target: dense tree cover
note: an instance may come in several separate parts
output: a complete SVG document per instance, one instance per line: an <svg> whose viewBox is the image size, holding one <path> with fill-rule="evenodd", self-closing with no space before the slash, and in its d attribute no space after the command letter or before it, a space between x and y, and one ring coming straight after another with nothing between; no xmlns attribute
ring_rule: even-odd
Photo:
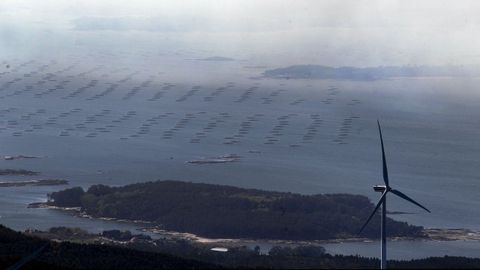
<svg viewBox="0 0 480 270"><path fill-rule="evenodd" d="M309 245L294 247L273 247L268 256L259 254L258 251L242 247L231 248L227 253L209 251L200 246L184 240L156 240L154 246L134 242L129 244L128 247L176 255L187 258L220 265L229 268L252 269L357 269L372 269L380 267L380 261L376 258L369 258L354 256L331 255L326 253L322 247ZM444 256L405 261L391 260L388 263L389 268L396 269L416 269L420 268L431 269L460 269L471 268L475 269L480 268L480 259L472 258Z"/></svg>
<svg viewBox="0 0 480 270"><path fill-rule="evenodd" d="M79 228L61 227L53 227L48 230L48 234L56 237L52 237L49 239L55 239L55 238L67 240L75 240L90 237L90 233L84 230Z"/></svg>
<svg viewBox="0 0 480 270"><path fill-rule="evenodd" d="M303 245L299 246L292 247L286 246L276 246L271 248L269 252L269 255L274 256L279 256L283 257L287 256L310 257L321 257L326 254L325 253L325 248L324 248L320 246L306 245Z"/></svg>
<svg viewBox="0 0 480 270"><path fill-rule="evenodd" d="M84 195L84 190L80 187L73 187L75 188L70 188L66 189L61 192L55 192L53 196L55 196L55 205L61 207L77 207L81 205L81 200Z"/></svg>
<svg viewBox="0 0 480 270"><path fill-rule="evenodd" d="M4 269L15 263L22 258L30 254L46 243L49 243L47 248L34 260L21 269L110 269L114 270L129 269L217 269L221 267L214 265L163 254L141 251L119 247L81 244L49 242L35 237L31 237L11 230L5 227L0 225L0 268Z"/></svg>
<svg viewBox="0 0 480 270"><path fill-rule="evenodd" d="M257 238L300 240L310 240L355 237L374 207L367 197L358 195L339 194L321 195L307 195L246 189L228 186L172 181L157 181L129 185L121 187L110 187L103 185L93 185L85 192L80 188L73 188L49 194L50 203L57 206L80 206L84 212L95 217L109 217L133 220L147 220L159 225L164 229L192 233L208 237ZM422 227L414 226L388 219L390 236L408 236L423 237ZM364 231L364 236L377 238L380 219L377 215Z"/></svg>
<svg viewBox="0 0 480 270"><path fill-rule="evenodd" d="M331 269L337 268L346 269L358 268L369 269L376 268L380 265L378 259L353 256L346 256L322 254L322 249L309 246L294 248L276 248L280 253L274 251L271 255L262 255L255 251L242 247L234 248L225 253L215 252L199 248L186 240L171 240L163 239L155 240L155 245L141 245L142 241L138 242L132 241L128 242L127 248L108 245L81 244L52 242L15 232L0 225L0 268L3 269L13 264L48 242L48 247L31 262L25 265L22 269L115 269L217 269L221 268L228 269ZM407 261L389 261L388 266L392 268L415 269L422 268L441 269L471 268L476 269L480 268L480 259L446 256ZM62 234L78 233L78 229L57 228L51 232ZM164 254L166 253L174 253L185 258Z"/></svg>
<svg viewBox="0 0 480 270"><path fill-rule="evenodd" d="M381 262L376 258L368 258L356 256L347 256L326 254L323 247L315 245L285 246L274 246L267 255L260 254L258 250L245 247L239 247L229 248L228 253L210 251L211 246L180 239L159 239L147 244L148 241L132 241L127 244L129 248L175 255L190 259L221 265L227 268L245 268L256 269L260 268L269 269L351 269L356 268L369 269L378 268ZM390 260L388 263L389 268L396 269L416 269L420 268L431 269L449 269L480 268L480 259L476 258L455 257L451 256L446 256L442 257L433 257L406 261Z"/></svg>

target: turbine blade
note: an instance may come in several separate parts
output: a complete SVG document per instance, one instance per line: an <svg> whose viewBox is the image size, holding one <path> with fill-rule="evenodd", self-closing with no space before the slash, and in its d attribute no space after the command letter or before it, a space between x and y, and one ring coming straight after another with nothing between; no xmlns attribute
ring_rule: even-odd
<svg viewBox="0 0 480 270"><path fill-rule="evenodd" d="M381 143L382 153L383 171L383 178L386 186L389 187L389 180L387 167L385 153L383 139L381 128L379 121L377 119L377 121L379 132Z"/></svg>
<svg viewBox="0 0 480 270"><path fill-rule="evenodd" d="M430 213L431 211L427 209L427 208L423 206L419 203L415 201L403 193L397 190L392 190L394 189L390 190L392 193L412 203L422 208L428 212Z"/></svg>
<svg viewBox="0 0 480 270"><path fill-rule="evenodd" d="M7 268L6 270L17 270L21 268L26 264L37 257L48 245L49 243L47 242L42 246L31 254L25 257L13 265Z"/></svg>
<svg viewBox="0 0 480 270"><path fill-rule="evenodd" d="M372 212L371 214L360 230L359 233L360 234L368 224L373 217L376 212L382 203L384 202L386 194L389 192L387 191L385 191L382 195L377 204L375 208Z"/></svg>

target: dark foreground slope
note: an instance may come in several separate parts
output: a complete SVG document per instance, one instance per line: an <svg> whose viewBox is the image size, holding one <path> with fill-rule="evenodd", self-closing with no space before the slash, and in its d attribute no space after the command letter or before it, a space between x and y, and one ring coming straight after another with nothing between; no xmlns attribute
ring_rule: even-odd
<svg viewBox="0 0 480 270"><path fill-rule="evenodd" d="M0 225L0 269L4 269L13 264L47 243L45 250L21 269L25 270L30 269L110 269L120 270L125 269L255 269L350 269L354 268L371 269L378 267L379 263L378 259L349 256L333 256L328 254L306 255L284 254L278 253L274 255L263 255L251 252L218 253L214 252L193 254L178 254L178 257L161 253L135 250L132 244L132 249L107 245L81 244L43 240L13 231ZM459 269L471 268L476 269L480 268L480 259L460 257L438 257L418 260L404 261L389 261L389 268L417 269L421 268L430 269ZM198 261L186 258L180 258L184 256L198 258Z"/></svg>
<svg viewBox="0 0 480 270"><path fill-rule="evenodd" d="M163 254L133 250L124 248L108 246L77 244L64 242L60 243L47 241L34 237L30 237L14 231L0 225L0 269L4 269L30 254L46 243L49 243L42 253L35 259L23 267L22 269L110 269L114 270L129 269L218 269L219 267L212 264L204 263Z"/></svg>
<svg viewBox="0 0 480 270"><path fill-rule="evenodd" d="M134 220L144 220L153 222L168 230L193 233L203 236L218 238L242 238L304 240L313 240L354 237L372 211L374 206L366 196L342 194L320 195L305 195L237 188L236 187L175 181L158 181L127 185L122 187L112 187L101 185L94 185L85 192L80 188L73 188L49 194L50 204L62 207L81 207L86 213L95 217L107 217ZM423 237L422 228L389 219L388 223L390 236ZM376 237L378 233L379 219L378 215L364 231L364 236Z"/></svg>

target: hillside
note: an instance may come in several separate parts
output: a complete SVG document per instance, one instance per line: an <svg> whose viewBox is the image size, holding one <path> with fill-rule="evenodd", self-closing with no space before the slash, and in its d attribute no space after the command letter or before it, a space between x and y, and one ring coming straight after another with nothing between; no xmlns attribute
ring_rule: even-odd
<svg viewBox="0 0 480 270"><path fill-rule="evenodd" d="M140 251L118 247L95 245L76 244L65 242L60 243L49 241L39 239L41 238L27 236L21 233L13 231L1 225L0 226L0 268L4 269L12 265L21 259L31 254L40 247L48 243L47 247L37 257L22 268L22 270L27 269L110 269L114 270L129 269L218 269L219 267L214 265L181 258L169 255Z"/></svg>
<svg viewBox="0 0 480 270"><path fill-rule="evenodd" d="M141 241L127 241L126 245L102 244L82 244L65 242L51 241L13 231L0 224L0 268L4 269L29 255L43 245L47 244L46 248L34 259L21 268L22 270L35 269L100 269L104 270L141 269L281 269L350 269L354 268L371 269L379 266L379 260L374 258L366 258L355 256L345 256L320 253L312 253L310 248L299 253L297 248L276 248L275 252L271 251L269 255L262 255L252 250L242 249L234 249L225 253L214 252L194 246L183 241L174 242L164 239L157 240L151 245L146 245ZM439 269L465 269L469 268L478 269L480 265L480 259L473 258L445 256L406 261L389 260L389 268L414 269L424 268ZM70 229L58 228L52 231L64 233ZM78 232L78 228L71 231ZM61 239L61 235L54 238Z"/></svg>

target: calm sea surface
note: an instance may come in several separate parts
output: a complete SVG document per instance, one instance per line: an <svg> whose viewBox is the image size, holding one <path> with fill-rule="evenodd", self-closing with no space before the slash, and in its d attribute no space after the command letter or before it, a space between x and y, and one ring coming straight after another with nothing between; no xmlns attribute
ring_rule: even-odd
<svg viewBox="0 0 480 270"><path fill-rule="evenodd" d="M310 194L323 193L352 193L365 195L376 201L378 196L372 189L373 184L382 184L380 147L376 124L378 118L382 123L392 185L431 209L432 213L428 214L393 196L389 197L389 210L409 213L391 217L427 227L480 229L480 98L477 78L401 78L377 81L279 80L258 77L263 70L247 67L253 64L246 61L200 61L171 58L145 58L141 65L122 65L105 56L93 56L63 60L9 60L10 67L0 74L0 155L24 155L41 157L37 159L0 160L0 168L19 168L42 172L38 177L0 177L1 181L56 178L68 179L71 186L87 187L93 184L121 185L149 180L172 179ZM135 225L78 218L53 210L25 208L28 203L46 200L46 193L66 188L65 186L0 188L0 223L18 230L29 228L46 229L53 226L77 226L96 232L111 228L135 229ZM480 242L392 242L389 249L392 258L409 258L448 254L455 255L478 256ZM350 243L326 245L329 252L378 256L378 243ZM225 155L236 154L242 156L237 163L194 165L185 161Z"/></svg>

